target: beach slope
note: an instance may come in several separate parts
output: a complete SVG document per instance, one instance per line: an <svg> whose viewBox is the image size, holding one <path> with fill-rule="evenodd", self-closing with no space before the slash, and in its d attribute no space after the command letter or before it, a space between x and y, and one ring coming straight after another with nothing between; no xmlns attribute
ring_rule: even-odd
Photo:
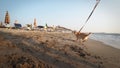
<svg viewBox="0 0 120 68"><path fill-rule="evenodd" d="M120 50L118 49L113 48L104 44L100 42L96 41L90 39L82 45L78 42L75 41L76 38L75 38L74 34L70 33L52 32L48 32L32 31L18 30L0 29L0 68L39 68L120 68Z"/></svg>

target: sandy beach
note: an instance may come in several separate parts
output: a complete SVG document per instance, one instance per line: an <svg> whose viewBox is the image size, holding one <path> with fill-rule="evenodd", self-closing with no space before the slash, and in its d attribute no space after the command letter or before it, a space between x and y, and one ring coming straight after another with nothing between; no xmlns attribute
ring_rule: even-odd
<svg viewBox="0 0 120 68"><path fill-rule="evenodd" d="M120 68L120 49L117 49L109 46L101 42L90 39L88 39L88 41L83 44L85 45L81 45L80 42L75 41L76 37L71 33L52 32L30 31L22 30L4 29L0 29L0 68Z"/></svg>

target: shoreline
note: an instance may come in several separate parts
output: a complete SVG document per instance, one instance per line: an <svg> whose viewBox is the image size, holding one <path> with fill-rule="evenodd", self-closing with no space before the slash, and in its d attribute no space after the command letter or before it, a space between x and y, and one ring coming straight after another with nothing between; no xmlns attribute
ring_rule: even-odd
<svg viewBox="0 0 120 68"><path fill-rule="evenodd" d="M118 68L120 67L119 63L120 65L120 49L116 48L113 47L102 42L91 39L89 39L86 43L85 41L85 46L86 46L88 51L93 54L98 56L102 57L104 65L105 65L105 68L115 68L117 67ZM90 44L90 45L89 46L89 44ZM115 67L115 66L116 66L116 67Z"/></svg>
<svg viewBox="0 0 120 68"><path fill-rule="evenodd" d="M110 45L106 44L103 42L97 40L91 39L89 39L89 40L85 42L85 46L91 49L92 50L95 50L93 49L92 48L92 47L95 48L93 47L98 48L96 50L99 49L103 50L102 49L102 48L105 49L112 49L118 51L120 51L120 49L114 47ZM89 44L90 44L90 45L89 46Z"/></svg>
<svg viewBox="0 0 120 68"><path fill-rule="evenodd" d="M115 49L116 49L120 50L120 48L114 47L113 43L112 45L111 45L98 40L95 40L90 38L90 40L91 40L102 43L103 45L114 48Z"/></svg>
<svg viewBox="0 0 120 68"><path fill-rule="evenodd" d="M102 42L103 43L107 45L111 46L115 48L120 49L120 48L119 44L120 45L119 41L120 37L120 34L116 34L106 33L96 33L98 34L94 34L90 36L90 40L91 39ZM105 40L104 38L105 36Z"/></svg>

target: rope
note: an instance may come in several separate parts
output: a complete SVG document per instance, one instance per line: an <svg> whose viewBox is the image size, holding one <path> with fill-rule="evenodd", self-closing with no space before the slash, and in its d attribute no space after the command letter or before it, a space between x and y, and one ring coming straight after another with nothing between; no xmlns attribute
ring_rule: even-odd
<svg viewBox="0 0 120 68"><path fill-rule="evenodd" d="M96 0L96 3L92 11L86 20L84 25L83 25L79 31L80 32L86 24L92 15L94 11L98 5L100 1L101 0Z"/></svg>

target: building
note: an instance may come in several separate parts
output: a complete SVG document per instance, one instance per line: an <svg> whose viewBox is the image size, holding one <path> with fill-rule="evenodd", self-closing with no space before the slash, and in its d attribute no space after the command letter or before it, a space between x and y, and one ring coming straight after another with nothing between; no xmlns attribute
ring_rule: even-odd
<svg viewBox="0 0 120 68"><path fill-rule="evenodd" d="M34 28L36 28L37 27L36 18L34 20Z"/></svg>
<svg viewBox="0 0 120 68"><path fill-rule="evenodd" d="M7 25L10 24L10 17L8 11L6 11L5 19L4 23Z"/></svg>

